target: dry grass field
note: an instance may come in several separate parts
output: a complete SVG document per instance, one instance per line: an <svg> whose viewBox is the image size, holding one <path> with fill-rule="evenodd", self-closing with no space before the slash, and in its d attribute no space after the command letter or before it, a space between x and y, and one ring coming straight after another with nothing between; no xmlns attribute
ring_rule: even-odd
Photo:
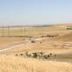
<svg viewBox="0 0 72 72"><path fill-rule="evenodd" d="M41 61L33 59L19 58L21 57L9 56L1 55L0 58L0 72L72 72L72 65L70 63L66 63L53 61L42 61L41 59Z"/></svg>
<svg viewBox="0 0 72 72"><path fill-rule="evenodd" d="M72 72L72 31L70 27L69 29L67 28L72 26L72 25L53 25L49 26L44 26L40 27L42 26L36 27L14 27L7 29L9 28L3 28L5 29L0 28L0 37L1 35L0 40L0 72Z"/></svg>

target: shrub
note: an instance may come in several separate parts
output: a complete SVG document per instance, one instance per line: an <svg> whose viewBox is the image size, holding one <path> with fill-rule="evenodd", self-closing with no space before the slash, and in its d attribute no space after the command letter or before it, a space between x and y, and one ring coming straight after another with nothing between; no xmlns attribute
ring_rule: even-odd
<svg viewBox="0 0 72 72"><path fill-rule="evenodd" d="M23 56L23 54L20 54L20 56Z"/></svg>
<svg viewBox="0 0 72 72"><path fill-rule="evenodd" d="M43 58L45 59L47 59L51 56L49 55L44 55Z"/></svg>
<svg viewBox="0 0 72 72"><path fill-rule="evenodd" d="M18 54L14 55L17 56L18 56Z"/></svg>
<svg viewBox="0 0 72 72"><path fill-rule="evenodd" d="M72 30L72 27L68 27L65 29L69 30Z"/></svg>
<svg viewBox="0 0 72 72"><path fill-rule="evenodd" d="M50 53L50 56L52 56L52 53Z"/></svg>
<svg viewBox="0 0 72 72"><path fill-rule="evenodd" d="M35 43L34 39L33 41L32 39L31 43Z"/></svg>
<svg viewBox="0 0 72 72"><path fill-rule="evenodd" d="M33 54L33 58L37 58L37 53L31 53Z"/></svg>
<svg viewBox="0 0 72 72"><path fill-rule="evenodd" d="M30 55L27 51L25 54L27 57L31 57L31 53Z"/></svg>

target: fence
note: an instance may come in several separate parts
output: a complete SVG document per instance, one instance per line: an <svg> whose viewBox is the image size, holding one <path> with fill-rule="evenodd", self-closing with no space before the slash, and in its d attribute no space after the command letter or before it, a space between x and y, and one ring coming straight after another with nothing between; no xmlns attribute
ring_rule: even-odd
<svg viewBox="0 0 72 72"><path fill-rule="evenodd" d="M21 37L34 36L46 33L47 31L48 33L48 27L43 27L29 26L3 26L1 27L0 28L0 37Z"/></svg>
<svg viewBox="0 0 72 72"><path fill-rule="evenodd" d="M13 37L17 36L15 37L24 36L25 31L25 27L23 26L6 26L8 27L3 26L1 27L0 28L0 37Z"/></svg>

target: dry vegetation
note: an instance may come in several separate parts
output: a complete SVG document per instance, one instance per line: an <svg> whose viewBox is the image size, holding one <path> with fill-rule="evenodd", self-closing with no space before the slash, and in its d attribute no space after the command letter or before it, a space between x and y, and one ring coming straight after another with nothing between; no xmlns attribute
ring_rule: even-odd
<svg viewBox="0 0 72 72"><path fill-rule="evenodd" d="M0 36L4 36L2 37L0 37L0 72L72 72L72 30L67 29L67 26L69 25L52 25L54 26L45 27L41 26L43 27L23 27L13 28L9 28L9 32L7 28L2 29L1 27L0 29Z"/></svg>
<svg viewBox="0 0 72 72"><path fill-rule="evenodd" d="M42 61L41 59L41 61L34 59L23 58L12 56L7 56L3 55L1 56L0 57L0 72L72 72L72 65L69 63L65 63L53 61Z"/></svg>

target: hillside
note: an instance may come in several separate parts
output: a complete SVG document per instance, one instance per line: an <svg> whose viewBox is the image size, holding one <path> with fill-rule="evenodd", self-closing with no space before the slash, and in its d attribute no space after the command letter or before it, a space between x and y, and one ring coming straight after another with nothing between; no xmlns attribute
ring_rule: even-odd
<svg viewBox="0 0 72 72"><path fill-rule="evenodd" d="M11 56L7 56L3 55L5 56L0 56L0 72L72 72L72 65L69 63L56 62L52 61L41 61L33 59L26 59L18 57Z"/></svg>
<svg viewBox="0 0 72 72"><path fill-rule="evenodd" d="M61 40L64 41L72 41L72 32L70 32L60 37Z"/></svg>
<svg viewBox="0 0 72 72"><path fill-rule="evenodd" d="M8 27L0 28L0 72L71 72L72 70L72 31L65 29L70 25L52 25L50 26L41 26L37 27L39 26L25 27L10 27L8 30Z"/></svg>

